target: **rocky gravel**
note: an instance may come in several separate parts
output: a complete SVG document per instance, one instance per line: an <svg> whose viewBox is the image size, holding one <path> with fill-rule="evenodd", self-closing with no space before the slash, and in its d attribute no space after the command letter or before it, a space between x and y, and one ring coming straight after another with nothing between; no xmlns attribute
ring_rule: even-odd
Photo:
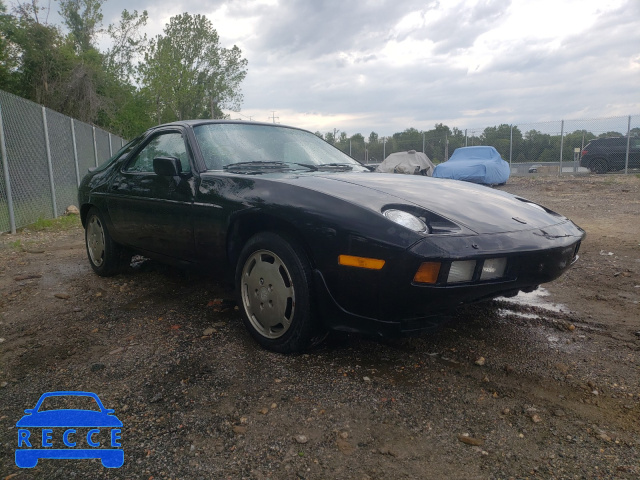
<svg viewBox="0 0 640 480"><path fill-rule="evenodd" d="M29 232L0 236L0 479L124 478L131 479L524 479L640 479L640 177L605 176L512 178L502 189L530 198L571 217L588 232L579 261L566 276L517 302L502 299L461 309L452 323L432 335L390 340L334 334L312 352L286 356L265 351L254 343L242 326L230 287L202 275L170 268L137 257L128 272L108 279L95 276L88 265L80 226L63 231ZM97 393L107 408L113 408L121 422L125 464L119 469L105 469L98 460L41 460L34 469L18 469L13 461L17 440L16 422L46 391L81 390Z"/></svg>

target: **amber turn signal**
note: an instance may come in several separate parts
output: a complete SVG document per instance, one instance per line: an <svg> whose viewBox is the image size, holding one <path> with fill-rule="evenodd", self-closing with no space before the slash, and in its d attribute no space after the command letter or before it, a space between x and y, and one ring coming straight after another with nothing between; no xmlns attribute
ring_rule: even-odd
<svg viewBox="0 0 640 480"><path fill-rule="evenodd" d="M437 280L439 274L440 266L440 262L425 262L421 264L421 265L415 275L413 281L417 283L424 283L435 284Z"/></svg>
<svg viewBox="0 0 640 480"><path fill-rule="evenodd" d="M362 257L353 256L347 255L339 255L339 264L342 265L363 268L367 269L380 270L384 266L385 262L384 260Z"/></svg>

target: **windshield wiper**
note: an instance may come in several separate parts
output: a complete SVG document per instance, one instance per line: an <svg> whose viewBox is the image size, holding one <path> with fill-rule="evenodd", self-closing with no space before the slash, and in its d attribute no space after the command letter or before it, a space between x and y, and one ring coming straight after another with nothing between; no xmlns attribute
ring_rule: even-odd
<svg viewBox="0 0 640 480"><path fill-rule="evenodd" d="M353 165L346 163L330 163L326 164L322 164L317 166L318 169L323 170L335 170L348 171L353 169Z"/></svg>
<svg viewBox="0 0 640 480"><path fill-rule="evenodd" d="M286 163L282 162L274 161L248 161L244 162L238 162L222 166L224 170L246 170L277 169L288 168Z"/></svg>
<svg viewBox="0 0 640 480"><path fill-rule="evenodd" d="M305 167L312 171L316 171L318 170L318 166L316 165L304 163L295 163L293 164L298 165L304 167Z"/></svg>
<svg viewBox="0 0 640 480"><path fill-rule="evenodd" d="M277 161L248 161L244 162L238 162L223 166L223 170L232 170L244 172L249 171L275 170L290 169L292 165L299 165L313 171L317 171L318 167L312 164L296 163L292 163Z"/></svg>

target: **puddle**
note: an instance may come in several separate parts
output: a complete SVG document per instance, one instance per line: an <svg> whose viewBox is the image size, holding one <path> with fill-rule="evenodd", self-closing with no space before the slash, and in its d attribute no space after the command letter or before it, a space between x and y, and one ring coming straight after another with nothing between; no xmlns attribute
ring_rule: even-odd
<svg viewBox="0 0 640 480"><path fill-rule="evenodd" d="M536 319L540 318L540 315L531 313L520 312L512 310L506 309L499 309L498 311L499 315L504 316L505 316L509 315L527 319Z"/></svg>
<svg viewBox="0 0 640 480"><path fill-rule="evenodd" d="M551 302L546 298L550 296L548 291L543 288L538 288L536 291L528 293L520 292L517 296L509 298L502 297L498 300L512 305L512 308L503 308L498 311L502 317L513 316L528 319L539 319L543 320L548 315L552 318L557 316L552 314L562 313L560 314L570 313L570 311L565 305ZM563 335L549 332L550 325L544 325L533 326L530 330L532 340L534 339L547 345L552 349L570 353L574 352L581 348L580 344L563 337ZM525 311L528 309L533 311Z"/></svg>
<svg viewBox="0 0 640 480"><path fill-rule="evenodd" d="M542 288L538 288L537 290L527 293L521 292L514 297L508 298L500 297L499 300L509 303L512 303L521 306L530 306L548 310L557 313L570 313L569 309L563 305L549 302L544 298L550 295L546 289ZM527 316L524 318L536 318L536 316L532 317ZM517 314L518 313L509 311L509 313ZM522 316L531 314L521 314Z"/></svg>

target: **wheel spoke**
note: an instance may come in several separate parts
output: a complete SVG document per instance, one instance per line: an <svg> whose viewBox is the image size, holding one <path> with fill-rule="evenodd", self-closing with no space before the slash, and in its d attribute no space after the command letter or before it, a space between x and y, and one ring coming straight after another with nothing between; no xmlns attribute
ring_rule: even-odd
<svg viewBox="0 0 640 480"><path fill-rule="evenodd" d="M87 248L93 264L98 267L101 266L104 261L105 245L104 231L98 216L92 216L87 227Z"/></svg>
<svg viewBox="0 0 640 480"><path fill-rule="evenodd" d="M277 338L283 335L291 325L295 303L295 292L290 275L283 261L271 251L261 250L252 254L245 263L242 275L242 289L243 303L249 319L256 330L262 335L268 338Z"/></svg>

